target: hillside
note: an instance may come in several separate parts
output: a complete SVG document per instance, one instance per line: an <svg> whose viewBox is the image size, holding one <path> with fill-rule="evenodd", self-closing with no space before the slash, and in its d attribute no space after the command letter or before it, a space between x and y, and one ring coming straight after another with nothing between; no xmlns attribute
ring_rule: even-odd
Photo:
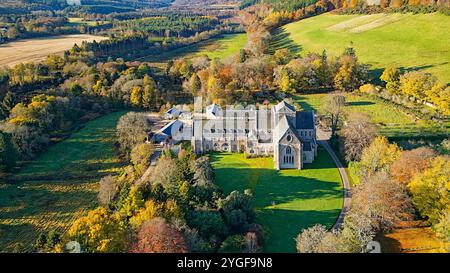
<svg viewBox="0 0 450 273"><path fill-rule="evenodd" d="M0 5L0 14L10 14L27 13L32 11L53 10L59 10L67 8L80 8L76 6L80 6L82 10L90 12L101 13L121 12L126 11L132 11L139 8L157 8L170 6L173 0L4 0Z"/></svg>
<svg viewBox="0 0 450 273"><path fill-rule="evenodd" d="M383 68L392 64L407 70L422 70L433 74L445 82L450 82L450 33L450 17L438 13L430 14L385 14L363 15L336 15L329 13L299 21L285 26L278 31L272 44L273 49L287 47L299 54L305 55L309 52L321 53L326 48L328 55L336 56L342 53L344 48L352 44L356 51L361 61L371 65L372 73L376 76L380 74Z"/></svg>

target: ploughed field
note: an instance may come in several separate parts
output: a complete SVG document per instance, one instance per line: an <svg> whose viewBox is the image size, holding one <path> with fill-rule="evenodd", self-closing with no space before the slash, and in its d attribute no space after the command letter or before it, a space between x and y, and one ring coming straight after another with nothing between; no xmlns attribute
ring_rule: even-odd
<svg viewBox="0 0 450 273"><path fill-rule="evenodd" d="M81 34L79 35L70 35L56 36L41 38L26 39L8 43L0 45L0 66L8 66L10 67L25 62L32 62L44 60L49 54L61 54L65 51L70 49L76 44L80 45L84 41L91 42L95 40L99 41L107 39L106 37Z"/></svg>

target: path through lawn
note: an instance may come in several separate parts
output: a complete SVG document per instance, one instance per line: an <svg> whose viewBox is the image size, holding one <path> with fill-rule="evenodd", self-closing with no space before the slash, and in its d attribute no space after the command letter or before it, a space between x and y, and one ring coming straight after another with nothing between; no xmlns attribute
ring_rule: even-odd
<svg viewBox="0 0 450 273"><path fill-rule="evenodd" d="M0 251L10 249L15 243L21 243L26 249L30 249L40 232L56 229L63 233L73 221L97 205L97 196L98 182L101 177L117 171L121 164L114 151L114 134L117 121L126 112L116 112L90 122L82 129L74 134L69 138L51 147L35 160L26 166L7 183L0 182Z"/></svg>
<svg viewBox="0 0 450 273"><path fill-rule="evenodd" d="M318 157L313 164L306 164L304 170L286 170L278 171L274 169L272 158L246 159L243 154L218 153L211 155L212 163L215 170L216 181L226 194L234 190L244 191L246 189L251 189L253 193L253 205L257 213L257 222L263 226L268 235L266 244L265 252L295 252L295 243L294 238L303 229L319 223L331 228L335 222L342 207L343 197L342 186L339 173L331 159L324 150L320 149Z"/></svg>

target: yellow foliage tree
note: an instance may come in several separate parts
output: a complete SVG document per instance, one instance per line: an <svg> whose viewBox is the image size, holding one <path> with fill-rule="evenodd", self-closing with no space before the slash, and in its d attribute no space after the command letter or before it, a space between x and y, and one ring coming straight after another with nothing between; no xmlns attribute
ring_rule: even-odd
<svg viewBox="0 0 450 273"><path fill-rule="evenodd" d="M361 158L361 165L364 171L370 174L372 174L378 171L388 170L392 164L400 155L401 151L396 144L390 144L385 136L381 136L374 139L370 146L364 149Z"/></svg>
<svg viewBox="0 0 450 273"><path fill-rule="evenodd" d="M415 176L408 186L411 193L414 204L423 217L427 217L433 224L437 223L447 209L450 208L450 160L448 156L438 156L431 163L431 167L423 172Z"/></svg>
<svg viewBox="0 0 450 273"><path fill-rule="evenodd" d="M123 252L125 248L125 239L126 231L124 223L121 222L117 214L113 214L103 207L99 207L96 209L89 212L87 216L77 219L68 231L68 239L76 241L81 244L86 251L91 253L95 252L112 253Z"/></svg>

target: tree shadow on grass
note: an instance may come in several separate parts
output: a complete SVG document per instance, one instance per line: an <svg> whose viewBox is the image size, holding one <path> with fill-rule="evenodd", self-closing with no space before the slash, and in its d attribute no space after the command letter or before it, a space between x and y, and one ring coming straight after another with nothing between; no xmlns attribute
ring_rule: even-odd
<svg viewBox="0 0 450 273"><path fill-rule="evenodd" d="M27 240L26 238L32 239L33 234L38 234L38 231L35 225L29 224L24 224L10 225L0 224L0 250L3 252L11 252L15 244L21 243L26 250L32 250L34 241L36 238L32 240Z"/></svg>
<svg viewBox="0 0 450 273"><path fill-rule="evenodd" d="M304 229L318 224L322 224L331 229L341 211L339 209L331 210L303 210L299 211L280 209L264 209L257 212L257 222L264 226L266 237L265 252L279 252L283 253L296 252L295 239L300 232Z"/></svg>
<svg viewBox="0 0 450 273"><path fill-rule="evenodd" d="M372 105L376 104L374 102L364 101L354 101L356 102L351 102L345 103L349 106L365 106Z"/></svg>
<svg viewBox="0 0 450 273"><path fill-rule="evenodd" d="M266 252L295 252L295 243L293 239L301 230L316 224L322 224L330 228L335 222L342 208L343 194L340 177L333 163L326 152L321 149L315 162L308 169L300 170L288 170L278 171L267 166L271 159L261 159L263 167L259 168L256 164L260 161L254 161L240 157L234 157L237 155L215 153L211 155L211 161L215 167L216 183L227 193L236 190L243 191L250 188L253 194L252 205L257 213L257 223L261 224L268 234L268 240L266 246ZM227 159L230 155L234 158Z"/></svg>
<svg viewBox="0 0 450 273"><path fill-rule="evenodd" d="M274 54L275 50L284 48L289 49L292 53L296 54L300 54L302 50L301 46L296 43L290 38L289 39L289 34L285 32L282 28L278 28L272 32L272 39L270 43L270 47L269 53Z"/></svg>

